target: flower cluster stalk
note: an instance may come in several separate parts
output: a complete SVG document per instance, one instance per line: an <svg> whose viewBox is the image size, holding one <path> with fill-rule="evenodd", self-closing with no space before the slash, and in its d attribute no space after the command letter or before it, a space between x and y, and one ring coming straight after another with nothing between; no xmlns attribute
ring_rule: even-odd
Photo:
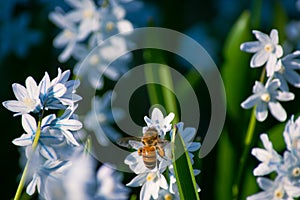
<svg viewBox="0 0 300 200"><path fill-rule="evenodd" d="M242 155L239 161L239 167L237 175L234 183L232 189L233 199L239 199L240 191L241 190L243 186L243 182L241 180L244 173L246 162L248 158L249 153L251 146L252 140L253 142L253 137L255 132L256 122L256 118L255 113L256 107L253 107L251 114L247 131L244 142L244 147ZM260 78L260 82L263 84L266 71L266 68L263 68L262 71Z"/></svg>
<svg viewBox="0 0 300 200"><path fill-rule="evenodd" d="M42 118L41 116L38 122L38 125L34 140L32 146L32 150L30 155L27 161L21 177L17 190L15 195L14 200L19 200L21 196L26 180L27 175L28 173L28 169L30 165L31 161L32 158L38 145L38 142L40 137L41 129L41 124Z"/></svg>

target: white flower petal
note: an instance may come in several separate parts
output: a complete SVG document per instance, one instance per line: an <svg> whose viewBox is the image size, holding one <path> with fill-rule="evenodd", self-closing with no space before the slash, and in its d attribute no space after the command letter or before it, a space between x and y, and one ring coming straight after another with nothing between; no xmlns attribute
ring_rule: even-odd
<svg viewBox="0 0 300 200"><path fill-rule="evenodd" d="M14 100L8 100L10 101L6 101L1 104L7 109L13 112L17 112L22 114L27 113L29 112L28 107L22 102Z"/></svg>
<svg viewBox="0 0 300 200"><path fill-rule="evenodd" d="M151 119L154 124L160 124L158 123L164 120L163 114L158 108L154 108L151 115Z"/></svg>
<svg viewBox="0 0 300 200"><path fill-rule="evenodd" d="M269 43L271 41L268 35L257 30L253 30L252 32L259 41L263 43Z"/></svg>
<svg viewBox="0 0 300 200"><path fill-rule="evenodd" d="M193 142L188 146L187 147L188 151L193 152L198 150L201 146L202 145L198 142Z"/></svg>
<svg viewBox="0 0 300 200"><path fill-rule="evenodd" d="M131 22L127 20L122 20L118 22L117 25L119 32L121 33L125 32L125 33L133 30L133 26Z"/></svg>
<svg viewBox="0 0 300 200"><path fill-rule="evenodd" d="M40 152L42 156L43 156L48 160L56 160L57 158L57 157L56 153L54 149L50 147L45 145L41 145Z"/></svg>
<svg viewBox="0 0 300 200"><path fill-rule="evenodd" d="M280 80L278 79L272 79L272 77L270 77L267 82L266 85L267 88L269 92L271 92L279 88L280 86Z"/></svg>
<svg viewBox="0 0 300 200"><path fill-rule="evenodd" d="M32 135L26 134L22 134L21 137L17 138L12 141L13 144L19 146L27 146L32 144L32 139L33 141Z"/></svg>
<svg viewBox="0 0 300 200"><path fill-rule="evenodd" d="M254 41L252 42L246 42L241 44L240 49L243 51L251 53L254 53L262 49L263 49L263 47L259 41Z"/></svg>
<svg viewBox="0 0 300 200"><path fill-rule="evenodd" d="M82 124L79 120L71 119L61 119L63 120L59 120L56 124L59 128L68 130L72 131L76 131L82 128Z"/></svg>
<svg viewBox="0 0 300 200"><path fill-rule="evenodd" d="M253 93L258 93L265 90L265 86L260 82L259 81L255 81L255 83L252 90Z"/></svg>
<svg viewBox="0 0 300 200"><path fill-rule="evenodd" d="M283 54L283 49L281 45L276 45L275 54L277 58L280 58Z"/></svg>
<svg viewBox="0 0 300 200"><path fill-rule="evenodd" d="M269 167L266 163L260 163L253 171L253 175L256 176L263 176L268 174L272 172L273 170L274 172L274 169Z"/></svg>
<svg viewBox="0 0 300 200"><path fill-rule="evenodd" d="M142 173L144 174L139 174L135 177L128 183L127 182L126 186L137 187L138 187L144 184L146 180L147 174L148 173Z"/></svg>
<svg viewBox="0 0 300 200"><path fill-rule="evenodd" d="M294 100L295 96L294 94L290 92L286 92L278 91L276 97L277 100L282 101L289 101Z"/></svg>
<svg viewBox="0 0 300 200"><path fill-rule="evenodd" d="M270 37L272 41L274 44L278 44L279 40L278 35L278 31L276 29L272 29L270 33Z"/></svg>
<svg viewBox="0 0 300 200"><path fill-rule="evenodd" d="M269 109L271 113L277 120L281 121L285 121L287 117L286 111L284 109L279 102L270 102L268 103Z"/></svg>
<svg viewBox="0 0 300 200"><path fill-rule="evenodd" d="M35 193L35 189L39 181L40 177L36 174L34 174L32 179L30 183L28 185L26 189L27 194L32 195Z"/></svg>
<svg viewBox="0 0 300 200"><path fill-rule="evenodd" d="M192 127L188 127L184 129L185 130L180 132L182 136L182 138L186 144L189 142L191 142L194 138L196 133L196 129Z"/></svg>
<svg viewBox="0 0 300 200"><path fill-rule="evenodd" d="M255 67L259 67L265 64L269 57L270 53L266 52L263 48L263 50L261 50L254 54L251 59L250 63L250 67L255 68Z"/></svg>
<svg viewBox="0 0 300 200"><path fill-rule="evenodd" d="M31 135L35 134L36 130L37 130L37 126L35 118L28 114L24 114L23 116L22 114L22 124L23 128L27 133Z"/></svg>
<svg viewBox="0 0 300 200"><path fill-rule="evenodd" d="M257 180L257 182L261 189L262 188L263 190L267 190L270 189L273 185L274 184L273 181L272 181L268 179L263 177L259 177Z"/></svg>
<svg viewBox="0 0 300 200"><path fill-rule="evenodd" d="M74 145L76 146L80 146L78 142L76 140L73 135L70 131L63 130L61 131L62 133L66 138L66 139Z"/></svg>
<svg viewBox="0 0 300 200"><path fill-rule="evenodd" d="M36 83L34 79L31 76L27 77L27 78L25 82L26 88L28 92L29 97L32 99L37 99L39 94L39 91Z"/></svg>
<svg viewBox="0 0 300 200"><path fill-rule="evenodd" d="M52 95L57 98L61 97L66 93L67 89L64 84L58 83L59 84L55 84L53 87L51 92L53 93Z"/></svg>
<svg viewBox="0 0 300 200"><path fill-rule="evenodd" d="M270 54L267 62L266 67L267 77L273 76L274 74L277 60L276 56L274 54Z"/></svg>
<svg viewBox="0 0 300 200"><path fill-rule="evenodd" d="M143 200L150 200L151 196L150 192L146 186L146 184L144 184L141 189L140 194L140 199Z"/></svg>
<svg viewBox="0 0 300 200"><path fill-rule="evenodd" d="M264 149L258 148L253 148L251 152L252 155L256 157L259 161L264 162L268 162L271 157L270 152L269 152Z"/></svg>
<svg viewBox="0 0 300 200"><path fill-rule="evenodd" d="M241 107L245 109L247 109L251 108L260 102L260 96L258 94L254 94L254 95L249 96L246 100L241 103Z"/></svg>
<svg viewBox="0 0 300 200"><path fill-rule="evenodd" d="M168 184L164 176L165 175L159 174L159 186L164 189L167 189L168 188Z"/></svg>
<svg viewBox="0 0 300 200"><path fill-rule="evenodd" d="M268 115L267 104L263 102L262 102L258 104L256 108L256 117L258 121L264 121L267 117Z"/></svg>
<svg viewBox="0 0 300 200"><path fill-rule="evenodd" d="M14 94L16 97L18 101L22 101L28 94L27 95L27 91L25 87L17 83L13 83L15 84L12 84L12 87Z"/></svg>
<svg viewBox="0 0 300 200"><path fill-rule="evenodd" d="M49 89L50 85L50 78L48 73L46 71L45 74L43 78L39 84L40 91L42 94L46 94L48 89Z"/></svg>

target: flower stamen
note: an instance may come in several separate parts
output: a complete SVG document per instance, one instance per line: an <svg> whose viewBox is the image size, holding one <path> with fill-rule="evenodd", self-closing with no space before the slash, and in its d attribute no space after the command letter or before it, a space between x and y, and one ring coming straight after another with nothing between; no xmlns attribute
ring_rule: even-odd
<svg viewBox="0 0 300 200"><path fill-rule="evenodd" d="M299 177L300 175L300 167L295 167L292 171L292 175L295 177Z"/></svg>
<svg viewBox="0 0 300 200"><path fill-rule="evenodd" d="M269 102L271 98L269 93L265 93L260 96L260 97L262 101Z"/></svg>
<svg viewBox="0 0 300 200"><path fill-rule="evenodd" d="M111 21L107 23L106 26L106 30L108 31L112 31L113 30L115 26L113 22L112 23Z"/></svg>
<svg viewBox="0 0 300 200"><path fill-rule="evenodd" d="M274 197L276 197L278 199L282 199L284 195L284 193L281 188L277 188L279 189L276 189L274 193Z"/></svg>
<svg viewBox="0 0 300 200"><path fill-rule="evenodd" d="M92 55L89 60L89 62L91 65L95 65L99 63L100 61L99 56L95 55Z"/></svg>
<svg viewBox="0 0 300 200"><path fill-rule="evenodd" d="M272 52L274 48L273 47L271 44L267 44L264 46L264 50L267 52Z"/></svg>
<svg viewBox="0 0 300 200"><path fill-rule="evenodd" d="M155 174L153 173L149 173L146 178L147 181L151 181L155 178Z"/></svg>

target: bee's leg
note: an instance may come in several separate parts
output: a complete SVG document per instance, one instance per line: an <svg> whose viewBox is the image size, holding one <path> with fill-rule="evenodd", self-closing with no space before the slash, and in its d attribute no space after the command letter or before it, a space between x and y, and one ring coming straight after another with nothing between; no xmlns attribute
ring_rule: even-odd
<svg viewBox="0 0 300 200"><path fill-rule="evenodd" d="M163 158L165 157L165 152L163 148L159 146L157 146L158 150L158 154Z"/></svg>
<svg viewBox="0 0 300 200"><path fill-rule="evenodd" d="M141 156L142 154L142 149L144 148L139 148L138 151L138 155Z"/></svg>

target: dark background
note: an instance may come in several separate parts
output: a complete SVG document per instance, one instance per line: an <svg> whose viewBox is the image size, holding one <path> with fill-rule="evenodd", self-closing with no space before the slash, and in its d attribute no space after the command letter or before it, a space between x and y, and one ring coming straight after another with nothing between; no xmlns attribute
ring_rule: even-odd
<svg viewBox="0 0 300 200"><path fill-rule="evenodd" d="M54 48L52 44L53 39L59 31L48 19L49 12L53 10L56 5L66 7L63 1L37 0L30 1L21 0L19 1L7 1L0 3L0 12L2 12L0 22L0 45L1 49L0 56L0 79L1 83L0 92L0 101L15 99L11 87L12 83L19 83L24 85L25 80L28 76L32 76L38 83L43 76L46 70L52 78L56 75L58 66L64 69L72 69L75 60L71 60L66 63L59 63L57 58L61 50ZM135 11L129 12L127 18L136 22L137 26L144 26L151 25L169 28L188 34L199 42L206 48L218 66L222 66L223 57L222 48L229 31L235 21L245 9L252 10L256 1L238 0L230 0L226 1L218 0L207 1L201 0L170 0L154 1L144 1L145 5L144 10L139 12ZM0 126L2 127L0 145L0 157L1 161L0 170L0 179L1 183L0 192L1 199L12 199L18 184L18 176L22 170L19 166L19 155L18 148L11 143L13 139L20 136L23 132L21 124L20 116L14 117L12 113L1 106L0 109ZM197 179L202 190L200 194L201 199L213 199L215 184L216 186L215 174L216 162L217 146L208 156L197 162L202 172ZM270 0L262 2L261 30L269 32L271 26L271 22L275 14L272 10L275 2ZM295 7L295 1L289 0L278 1L287 12L290 18L297 18L297 13ZM14 20L24 14L29 16L28 23L26 26L19 28L14 24ZM25 47L20 52L16 51L17 46L32 36L31 44L25 44ZM196 86L195 91L199 93L202 91L201 86ZM182 72L188 71L183 66ZM33 34L29 30L33 30L37 34ZM136 98L140 98L143 96L138 94ZM132 109L133 115L137 109ZM139 15L143 15L144 22ZM137 106L142 109L143 104ZM8 45L2 45L8 41ZM180 64L174 65L180 68ZM142 88L140 92L146 92Z"/></svg>

